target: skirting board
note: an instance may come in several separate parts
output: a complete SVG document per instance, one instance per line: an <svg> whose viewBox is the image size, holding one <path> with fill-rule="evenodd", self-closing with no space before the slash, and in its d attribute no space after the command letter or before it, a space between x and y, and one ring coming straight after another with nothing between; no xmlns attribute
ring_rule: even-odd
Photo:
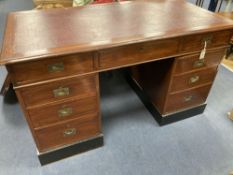
<svg viewBox="0 0 233 175"><path fill-rule="evenodd" d="M46 165L46 164L54 162L76 154L82 153L99 147L103 146L104 142L103 140L103 136L102 134L98 136L91 139L90 139L80 142L64 147L59 149L43 153L38 154L39 162L40 160L41 165Z"/></svg>
<svg viewBox="0 0 233 175"><path fill-rule="evenodd" d="M205 109L206 105L206 103L201 105L179 111L178 112L165 115L161 115L144 92L138 85L132 77L128 74L126 74L126 77L128 82L132 88L136 93L139 97L145 106L153 116L160 126L168 124L181 120L203 113Z"/></svg>

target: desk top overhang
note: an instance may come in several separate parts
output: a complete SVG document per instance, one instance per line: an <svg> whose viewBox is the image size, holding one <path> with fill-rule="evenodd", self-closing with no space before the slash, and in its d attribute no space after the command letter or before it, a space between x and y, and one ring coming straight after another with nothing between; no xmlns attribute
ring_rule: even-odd
<svg viewBox="0 0 233 175"><path fill-rule="evenodd" d="M136 43L144 42L154 40L159 40L187 35L233 28L233 21L224 18L206 10L200 8L181 0L159 0L155 1L127 1L120 3L90 5L82 7L61 9L56 9L36 11L36 10L11 13L8 15L2 51L0 60L0 64L8 64L31 60L33 60L60 55L65 55L83 52L99 50Z"/></svg>

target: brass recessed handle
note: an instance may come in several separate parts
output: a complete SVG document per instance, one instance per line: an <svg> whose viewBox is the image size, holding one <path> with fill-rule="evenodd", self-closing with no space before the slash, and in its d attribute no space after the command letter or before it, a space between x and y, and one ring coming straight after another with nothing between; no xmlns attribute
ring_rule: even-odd
<svg viewBox="0 0 233 175"><path fill-rule="evenodd" d="M184 97L184 101L187 102L192 100L193 98L193 96L191 95Z"/></svg>
<svg viewBox="0 0 233 175"><path fill-rule="evenodd" d="M60 72L64 70L64 65L61 61L61 63L57 63L48 65L48 71L51 73L56 72Z"/></svg>
<svg viewBox="0 0 233 175"><path fill-rule="evenodd" d="M203 59L199 60L196 60L193 65L193 68L197 68L205 66L205 60Z"/></svg>
<svg viewBox="0 0 233 175"><path fill-rule="evenodd" d="M58 110L58 115L61 119L62 118L69 116L73 113L73 109L70 107L62 107L62 108Z"/></svg>
<svg viewBox="0 0 233 175"><path fill-rule="evenodd" d="M140 52L145 52L145 47L143 46L142 45L139 49Z"/></svg>
<svg viewBox="0 0 233 175"><path fill-rule="evenodd" d="M53 91L54 97L59 97L68 96L70 93L70 89L67 87L59 87L58 89L54 89Z"/></svg>
<svg viewBox="0 0 233 175"><path fill-rule="evenodd" d="M212 42L213 36L214 35L208 35L204 37L203 36L202 43L203 44L205 44L205 41L208 45L209 44Z"/></svg>
<svg viewBox="0 0 233 175"><path fill-rule="evenodd" d="M192 84L198 82L200 78L200 76L196 75L192 76L189 80L189 84Z"/></svg>
<svg viewBox="0 0 233 175"><path fill-rule="evenodd" d="M77 131L76 132L76 128L70 128L68 129L63 132L63 136L66 137L76 135Z"/></svg>

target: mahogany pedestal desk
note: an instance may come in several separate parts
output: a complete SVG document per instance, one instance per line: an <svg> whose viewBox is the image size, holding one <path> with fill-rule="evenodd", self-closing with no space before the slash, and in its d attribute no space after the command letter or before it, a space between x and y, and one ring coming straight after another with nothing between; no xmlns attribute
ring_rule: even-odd
<svg viewBox="0 0 233 175"><path fill-rule="evenodd" d="M217 72L217 68L223 56L233 32L233 25L232 21L180 0L158 0L156 1L136 1L120 3L93 5L78 8L56 9L37 11L14 12L8 15L0 64L5 65L11 77L12 83L36 144L40 161L44 164L81 152L96 148L103 145L103 136L101 130L101 119L98 72L126 67L130 75L129 81L149 110L161 125L202 113L205 107L205 102Z"/></svg>

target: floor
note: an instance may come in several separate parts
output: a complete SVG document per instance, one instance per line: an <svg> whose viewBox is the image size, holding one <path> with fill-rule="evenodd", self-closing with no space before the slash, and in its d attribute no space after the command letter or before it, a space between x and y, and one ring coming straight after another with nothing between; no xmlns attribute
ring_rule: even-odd
<svg viewBox="0 0 233 175"><path fill-rule="evenodd" d="M231 59L223 59L222 63L223 65L224 66L228 69L233 72L233 60Z"/></svg>
<svg viewBox="0 0 233 175"><path fill-rule="evenodd" d="M77 174L84 175L158 175L226 175L233 170L233 122L227 118L227 112L232 108L233 100L233 73L221 66L208 100L208 106L203 114L185 120L161 127L157 124L136 95L125 81L119 72L114 73L113 78L109 79L103 75L101 79L101 102L103 130L105 141L104 147L75 156L41 167L36 155L36 149L25 120L13 93L9 93L5 98L0 97L0 175L56 175L60 174L69 175ZM0 24L3 24L6 12L10 10L15 10L30 9L32 6L31 0L0 0ZM4 70L0 68L0 82L3 82ZM5 25L0 25L0 37Z"/></svg>

